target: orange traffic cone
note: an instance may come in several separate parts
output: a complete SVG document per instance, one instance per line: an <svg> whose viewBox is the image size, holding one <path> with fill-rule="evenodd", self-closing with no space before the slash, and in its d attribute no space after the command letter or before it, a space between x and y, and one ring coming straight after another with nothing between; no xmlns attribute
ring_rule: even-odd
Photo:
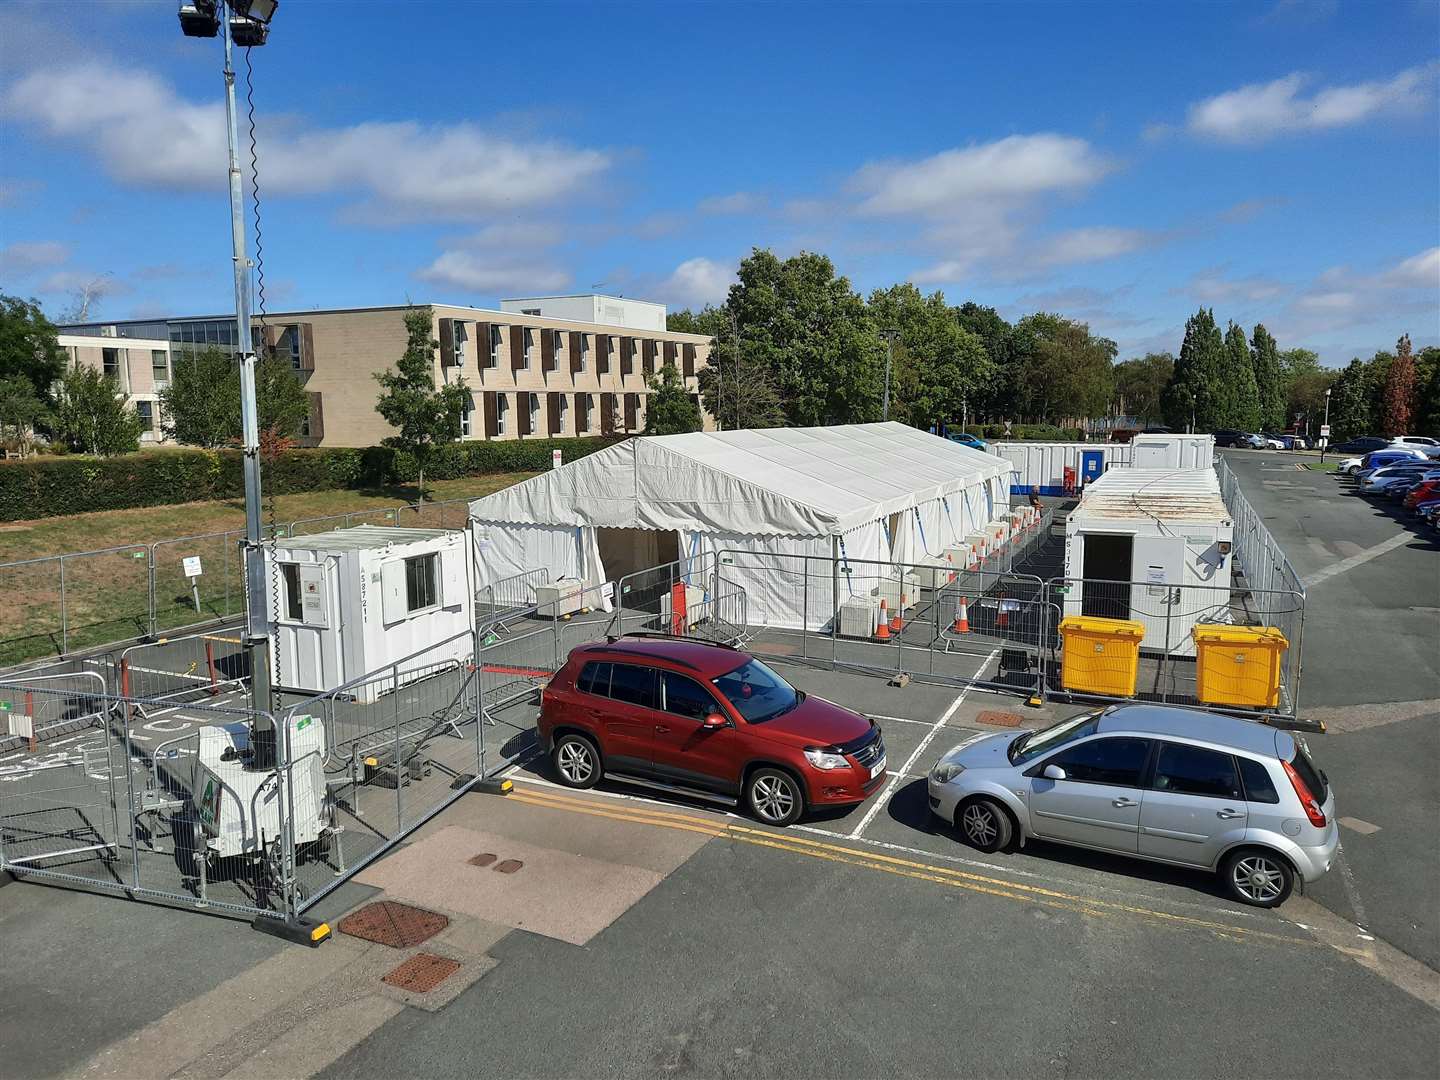
<svg viewBox="0 0 1440 1080"><path fill-rule="evenodd" d="M878 641L888 641L890 638L890 631L887 618L888 614L888 606L885 600L881 599L880 603L879 620L878 626L875 632L875 639Z"/></svg>
<svg viewBox="0 0 1440 1080"><path fill-rule="evenodd" d="M1009 617L1009 613L1006 607L1006 599L1005 595L1002 591L997 598L997 609L996 628L1001 630L1008 629Z"/></svg>
<svg viewBox="0 0 1440 1080"><path fill-rule="evenodd" d="M900 633L903 629L903 611L909 598L902 592L899 604L894 615L891 617L889 625L890 629L893 633Z"/></svg>
<svg viewBox="0 0 1440 1080"><path fill-rule="evenodd" d="M970 629L968 617L968 599L962 595L959 599L951 632L958 633L969 633Z"/></svg>

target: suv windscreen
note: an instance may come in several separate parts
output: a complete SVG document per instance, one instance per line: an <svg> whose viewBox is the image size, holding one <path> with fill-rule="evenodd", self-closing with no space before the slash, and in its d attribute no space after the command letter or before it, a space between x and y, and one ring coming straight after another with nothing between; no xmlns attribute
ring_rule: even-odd
<svg viewBox="0 0 1440 1080"><path fill-rule="evenodd" d="M748 723L755 724L763 723L792 710L803 700L804 695L758 660L752 659L741 666L711 681Z"/></svg>
<svg viewBox="0 0 1440 1080"><path fill-rule="evenodd" d="M1009 745L1007 753L1012 764L1022 764L1051 751L1067 743L1094 733L1098 726L1099 713L1088 713L1069 718L1047 728L1021 735Z"/></svg>

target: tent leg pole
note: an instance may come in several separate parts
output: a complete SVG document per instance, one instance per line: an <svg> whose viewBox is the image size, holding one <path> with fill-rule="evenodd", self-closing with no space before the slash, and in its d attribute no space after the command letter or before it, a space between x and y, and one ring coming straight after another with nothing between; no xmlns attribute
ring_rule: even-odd
<svg viewBox="0 0 1440 1080"><path fill-rule="evenodd" d="M838 661L838 616L840 604L839 595L839 538L832 535L831 546L831 561L832 609L831 631L832 651L832 669Z"/></svg>

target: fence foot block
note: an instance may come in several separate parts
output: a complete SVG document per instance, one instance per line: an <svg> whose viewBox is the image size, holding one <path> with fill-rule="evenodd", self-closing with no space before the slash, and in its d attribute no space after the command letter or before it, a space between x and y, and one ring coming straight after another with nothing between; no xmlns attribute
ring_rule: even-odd
<svg viewBox="0 0 1440 1080"><path fill-rule="evenodd" d="M331 937L331 929L328 923L304 919L291 921L259 916L251 922L251 928L289 942L317 948Z"/></svg>
<svg viewBox="0 0 1440 1080"><path fill-rule="evenodd" d="M900 672L891 677L887 685L894 687L903 688L908 686L911 681L911 677L908 673Z"/></svg>
<svg viewBox="0 0 1440 1080"><path fill-rule="evenodd" d="M513 782L508 779L491 778L477 780L474 776L458 776L452 784L452 789L457 790L464 788L477 793L497 795L507 795L513 788Z"/></svg>

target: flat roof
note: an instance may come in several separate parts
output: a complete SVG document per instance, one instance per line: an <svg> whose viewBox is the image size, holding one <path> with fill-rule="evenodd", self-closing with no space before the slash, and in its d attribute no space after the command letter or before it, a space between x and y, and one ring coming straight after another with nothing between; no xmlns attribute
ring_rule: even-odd
<svg viewBox="0 0 1440 1080"><path fill-rule="evenodd" d="M1218 476L1213 468L1133 468L1123 467L1108 470L1085 487L1080 503L1070 516L1078 518L1093 517L1116 519L1155 519L1181 521L1230 520L1230 513L1221 496Z"/></svg>
<svg viewBox="0 0 1440 1080"><path fill-rule="evenodd" d="M664 303L644 299L586 292L578 294L556 294L501 298L501 303L512 303L539 300L590 298L606 299L629 303L639 303L657 307L664 307Z"/></svg>
<svg viewBox="0 0 1440 1080"><path fill-rule="evenodd" d="M351 551L380 549L390 545L406 545L459 534L451 530L414 528L391 526L358 525L316 534L287 537L277 543L277 547L293 550Z"/></svg>

